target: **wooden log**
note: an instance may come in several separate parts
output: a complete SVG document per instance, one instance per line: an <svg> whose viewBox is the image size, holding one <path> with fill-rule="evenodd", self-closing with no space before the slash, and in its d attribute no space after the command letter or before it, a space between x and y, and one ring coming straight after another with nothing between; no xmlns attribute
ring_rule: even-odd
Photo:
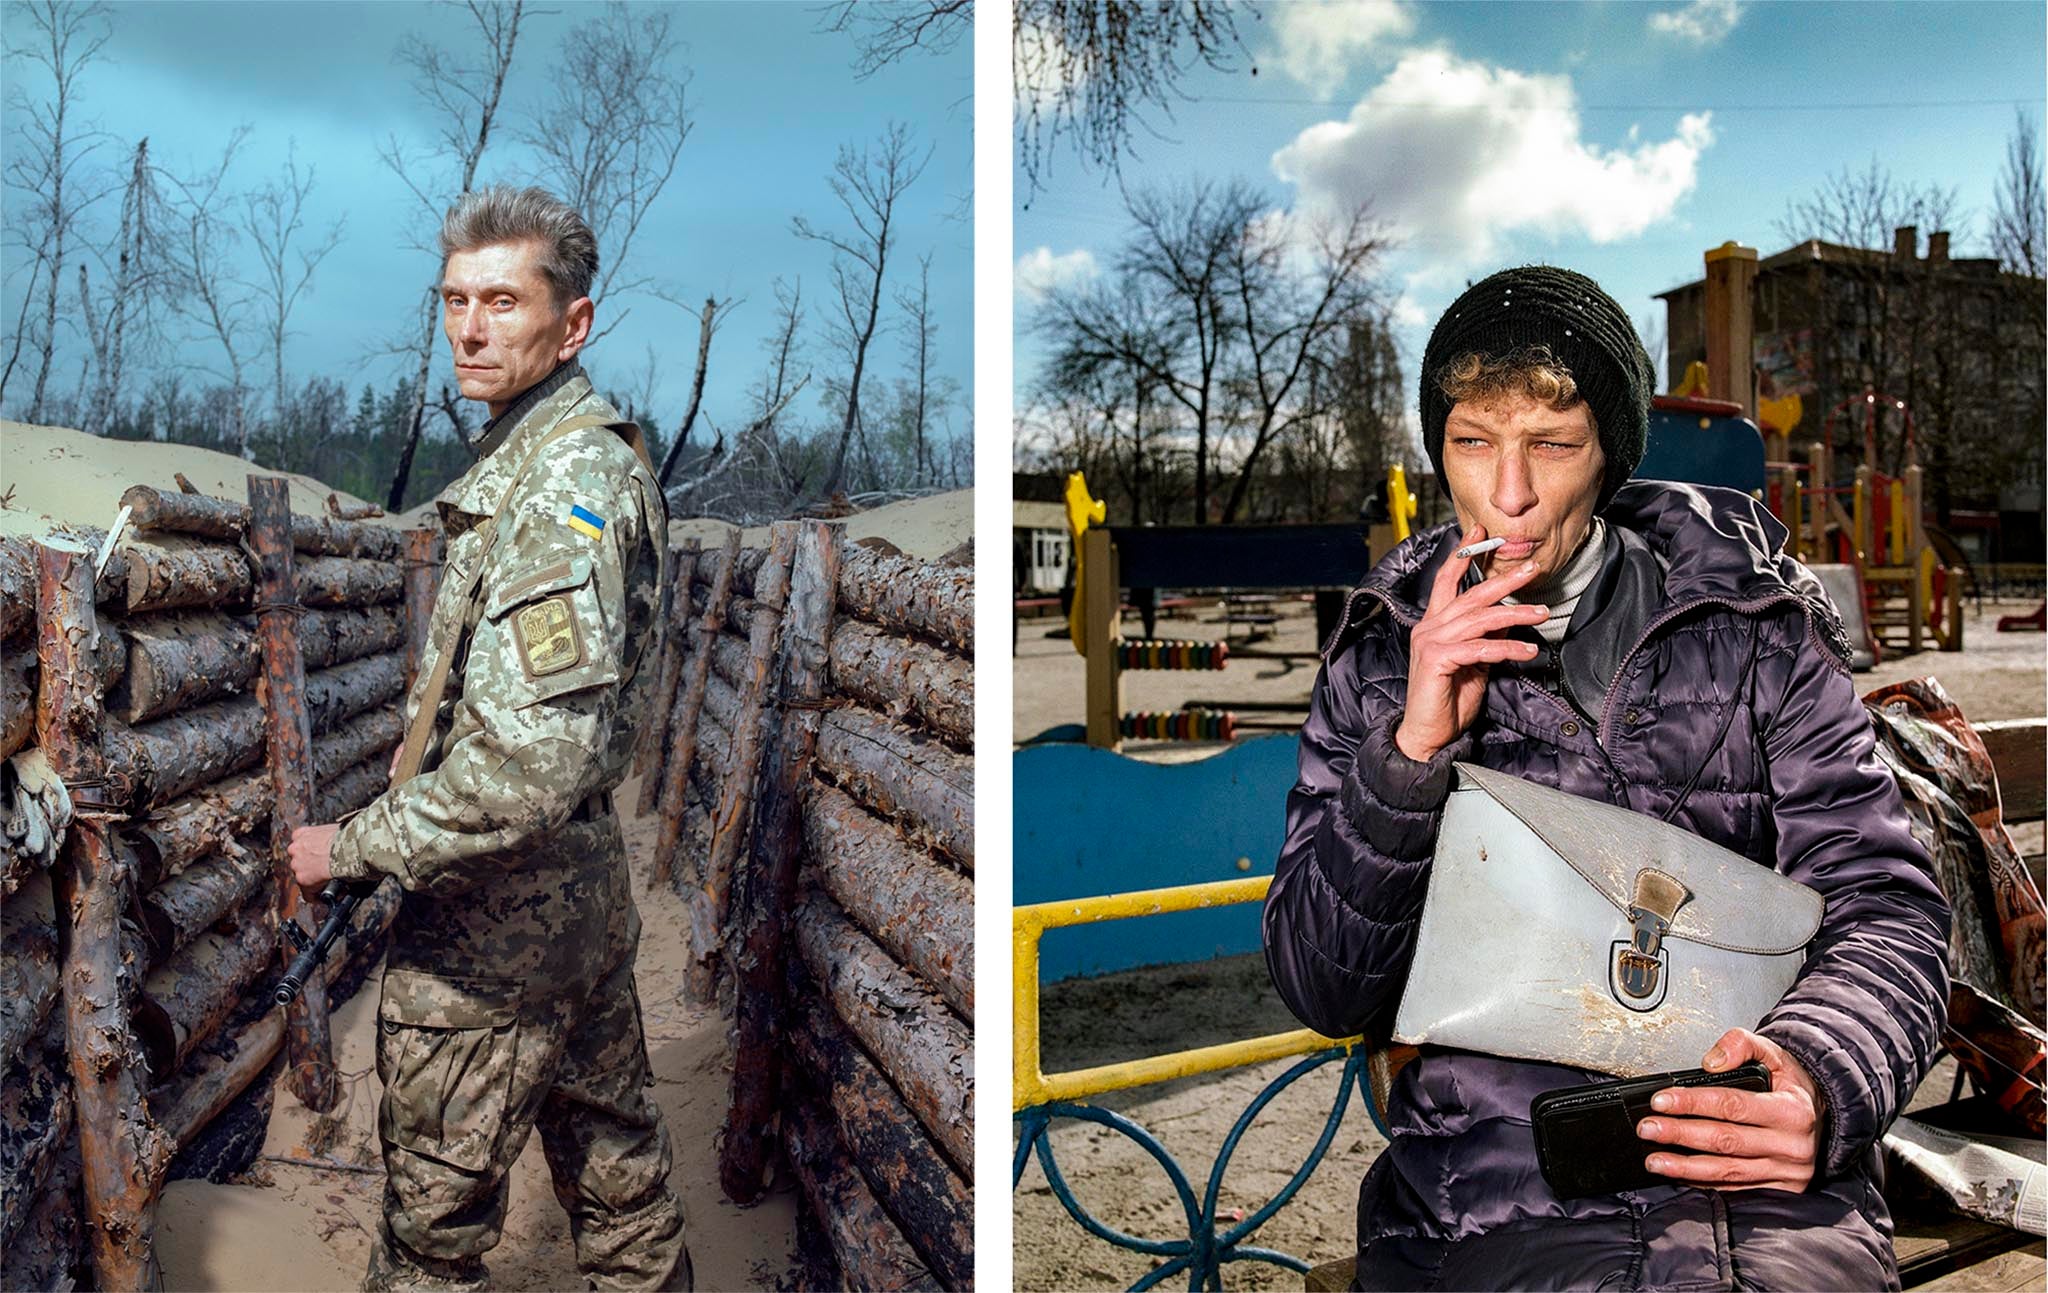
<svg viewBox="0 0 2048 1293"><path fill-rule="evenodd" d="M700 544L691 538L671 551L671 574L663 589L661 651L652 706L640 733L635 768L642 781L636 813L643 816L654 810L658 802L662 766L665 762L668 726L681 674L687 628L689 602L687 596L677 597L677 588L688 591L697 561ZM676 612L678 604L684 609L682 615Z"/></svg>
<svg viewBox="0 0 2048 1293"><path fill-rule="evenodd" d="M718 722L729 734L736 726L743 707L743 700L737 689L714 671L706 680L701 712Z"/></svg>
<svg viewBox="0 0 2048 1293"><path fill-rule="evenodd" d="M824 989L835 1011L904 1095L907 1104L960 1172L972 1174L973 1075L971 1030L925 985L893 962L882 948L858 928L821 892L810 890L795 911L795 938L807 968Z"/></svg>
<svg viewBox="0 0 2048 1293"><path fill-rule="evenodd" d="M149 965L160 965L229 913L243 907L271 874L267 846L252 847L240 841L230 841L225 851L200 860L146 893L142 901L143 930L150 950Z"/></svg>
<svg viewBox="0 0 2048 1293"><path fill-rule="evenodd" d="M974 737L974 662L913 639L895 637L859 621L844 621L837 626L831 645L831 687L896 720L912 719L957 748L972 752Z"/></svg>
<svg viewBox="0 0 2048 1293"><path fill-rule="evenodd" d="M295 562L302 604L309 607L342 607L357 608L402 601L404 594L403 571L396 562L343 556L309 556Z"/></svg>
<svg viewBox="0 0 2048 1293"><path fill-rule="evenodd" d="M74 1133L75 1100L62 1051L63 1029L59 1024L39 1031L32 1044L8 1066L0 1088L0 1248L11 1248ZM30 1287L8 1283L7 1288Z"/></svg>
<svg viewBox="0 0 2048 1293"><path fill-rule="evenodd" d="M838 598L840 610L884 627L933 639L972 658L974 642L973 568L930 563L878 548L849 544L842 558Z"/></svg>
<svg viewBox="0 0 2048 1293"><path fill-rule="evenodd" d="M86 1249L86 1221L80 1205L81 1165L76 1143L68 1143L52 1156L48 1173L32 1197L21 1226L0 1245L0 1287L11 1289L53 1289L74 1287L74 1271Z"/></svg>
<svg viewBox="0 0 2048 1293"><path fill-rule="evenodd" d="M778 694L783 702L780 726L768 750L752 832L749 862L737 879L732 937L729 943L735 984L732 1090L720 1160L721 1182L727 1196L744 1205L757 1199L766 1187L767 1147L764 1132L771 1118L781 1061L778 1039L782 1030L786 929L801 853L799 790L807 776L826 678L826 645L831 635L839 547L833 526L810 520L797 533L779 653L781 661Z"/></svg>
<svg viewBox="0 0 2048 1293"><path fill-rule="evenodd" d="M267 764L273 796L270 837L273 891L268 907L279 928L295 922L309 939L318 926L293 875L288 851L293 831L315 822L313 734L388 699L402 684L402 660L394 654L357 661L324 672L326 705L315 705L300 653L296 613L301 603L297 557L291 539L292 514L287 483L282 477L253 475L248 476L251 546L258 566L258 631L264 665L258 688L265 714ZM323 966L317 966L286 1011L286 1085L307 1108L324 1114L339 1101L340 1087L332 1052ZM309 559L307 567L344 565L348 571L379 570L389 575L393 597L398 594L399 571L389 564L329 557ZM297 952L289 939L275 938L264 950L277 955L280 972ZM356 682L374 674L387 684L374 700Z"/></svg>
<svg viewBox="0 0 2048 1293"><path fill-rule="evenodd" d="M974 1012L974 882L904 840L893 825L872 815L841 790L814 780L806 789L803 814L806 851L821 884L853 921L885 948L895 960L917 973L971 1024Z"/></svg>
<svg viewBox="0 0 2048 1293"><path fill-rule="evenodd" d="M329 516L346 521L352 521L383 517L387 514L383 508L373 503L364 501L354 502L344 502L337 491L329 491L326 501Z"/></svg>
<svg viewBox="0 0 2048 1293"><path fill-rule="evenodd" d="M404 668L405 686L411 688L423 656L443 558L443 542L440 534L432 529L416 528L406 532L403 565L405 645Z"/></svg>
<svg viewBox="0 0 2048 1293"><path fill-rule="evenodd" d="M17 640L0 649L0 759L8 758L28 744L34 730L35 714L35 655L32 641Z"/></svg>
<svg viewBox="0 0 2048 1293"><path fill-rule="evenodd" d="M404 690L403 659L398 652L364 658L306 674L304 682L304 704L314 733L325 733L338 727L348 719L397 699Z"/></svg>
<svg viewBox="0 0 2048 1293"><path fill-rule="evenodd" d="M123 959L119 921L129 907L129 868L113 848L107 825L108 801L91 795L106 771L99 741L100 693L88 649L97 625L91 552L62 539L40 542L36 558L39 689L36 741L73 792L75 811L55 879L68 1059L77 1106L83 1182L95 1282L104 1290L144 1290L162 1283L154 1254L154 1207L170 1147L152 1123L143 1094L141 1063L130 1025L126 988L134 967Z"/></svg>
<svg viewBox="0 0 2048 1293"><path fill-rule="evenodd" d="M125 491L120 502L132 509L130 523L138 529L174 531L233 542L240 539L250 526L251 509L240 501L197 494L168 492L148 486L134 486ZM387 525L365 524L365 517L339 517L295 513L290 522L291 543L296 550L310 553L394 560L402 547L399 532Z"/></svg>
<svg viewBox="0 0 2048 1293"><path fill-rule="evenodd" d="M756 616L750 613L747 626L732 625L740 630L741 637L730 633L721 633L712 644L712 678L737 691L742 690L747 685L750 666L749 645Z"/></svg>
<svg viewBox="0 0 2048 1293"><path fill-rule="evenodd" d="M402 711L395 705L386 705L349 718L314 740L314 776L317 784L324 785L365 760L376 762L378 767L388 771L389 752L404 739Z"/></svg>
<svg viewBox="0 0 2048 1293"><path fill-rule="evenodd" d="M205 931L145 977L133 1020L156 1085L169 1080L194 1048L211 1038L251 986L274 970L281 944L269 894L261 893L235 913L232 928Z"/></svg>
<svg viewBox="0 0 2048 1293"><path fill-rule="evenodd" d="M756 573L767 554L767 549L741 547L737 530L731 530L718 548L705 552L695 571L694 578L699 584L715 588L721 580L725 580L734 594L752 597L754 589Z"/></svg>
<svg viewBox="0 0 2048 1293"><path fill-rule="evenodd" d="M10 1065L19 1060L32 1039L42 1034L58 996L59 957L52 880L47 870L34 873L0 908L0 1066Z"/></svg>
<svg viewBox="0 0 2048 1293"><path fill-rule="evenodd" d="M129 784L128 800L144 810L162 805L196 788L252 766L261 758L264 739L264 714L254 696L200 705L133 728L110 719L105 725L103 740L109 776Z"/></svg>
<svg viewBox="0 0 2048 1293"><path fill-rule="evenodd" d="M389 788L389 772L388 755L377 755L341 772L331 779L324 780L317 789L313 817L317 822L333 822L345 815L369 804Z"/></svg>
<svg viewBox="0 0 2048 1293"><path fill-rule="evenodd" d="M823 1222L846 1288L865 1290L929 1290L943 1287L926 1267L881 1206L856 1167L834 1121L810 1094L788 1091L783 1105L783 1127L793 1168L818 1217Z"/></svg>
<svg viewBox="0 0 2048 1293"><path fill-rule="evenodd" d="M249 520L249 508L239 501L198 494L168 491L145 485L129 487L121 496L121 505L131 509L130 524L140 531L170 531L235 542L245 534Z"/></svg>
<svg viewBox="0 0 2048 1293"><path fill-rule="evenodd" d="M123 550L127 559L126 608L129 614L182 607L206 607L231 610L247 609L255 585L247 560L238 549L196 541L165 540L160 543L132 543Z"/></svg>
<svg viewBox="0 0 2048 1293"><path fill-rule="evenodd" d="M137 852L139 887L146 891L176 875L197 860L221 849L226 843L268 821L270 792L267 772L256 772L230 778L208 785L156 809L146 820L125 830L124 835Z"/></svg>
<svg viewBox="0 0 2048 1293"><path fill-rule="evenodd" d="M817 765L861 802L881 815L901 822L914 840L937 849L969 869L973 868L974 779L972 758L922 734L858 708L844 708L829 713L821 725L817 748Z"/></svg>
<svg viewBox="0 0 2048 1293"><path fill-rule="evenodd" d="M27 540L12 536L0 536L0 641L4 641L27 629L33 623L36 600L36 566L32 546Z"/></svg>
<svg viewBox="0 0 2048 1293"><path fill-rule="evenodd" d="M790 1032L791 1052L810 1072L836 1119L842 1138L868 1184L914 1248L947 1288L964 1289L973 1285L973 1189L921 1133L901 1097L815 993L791 987L798 1023Z"/></svg>
<svg viewBox="0 0 2048 1293"><path fill-rule="evenodd" d="M756 615L746 648L746 673L739 691L740 705L731 728L733 743L728 769L712 819L703 892L710 903L715 926L723 932L730 910L732 875L750 821L756 776L770 721L767 697L783 607L788 596L791 563L798 531L797 523L786 521L773 524L768 555L756 571L755 595L762 612Z"/></svg>
<svg viewBox="0 0 2048 1293"><path fill-rule="evenodd" d="M230 1048L208 1048L151 1098L166 1136L181 1144L188 1141L239 1095L255 1077L265 1071L283 1041L283 1014L273 1009L244 1027L233 1039ZM395 880L386 879L358 906L338 955L352 972L365 958L381 954L377 940L395 917L403 895Z"/></svg>
<svg viewBox="0 0 2048 1293"><path fill-rule="evenodd" d="M311 610L300 616L298 630L304 667L309 670L325 668L376 655L402 651L407 641L403 606L381 605L363 608Z"/></svg>
<svg viewBox="0 0 2048 1293"><path fill-rule="evenodd" d="M219 614L201 612L132 617L123 626L128 663L123 683L108 692L107 708L128 723L143 722L204 701L244 691L253 684L260 662L256 635L249 625Z"/></svg>
<svg viewBox="0 0 2048 1293"><path fill-rule="evenodd" d="M732 530L716 557L717 572L686 668L686 680L670 721L670 748L658 798L659 830L653 862L653 876L658 882L671 882L674 872L674 857L681 828L685 794L695 752L698 722L710 672L710 649L723 625L726 601L730 598L739 547L739 531ZM703 559L711 562L715 554L705 553Z"/></svg>

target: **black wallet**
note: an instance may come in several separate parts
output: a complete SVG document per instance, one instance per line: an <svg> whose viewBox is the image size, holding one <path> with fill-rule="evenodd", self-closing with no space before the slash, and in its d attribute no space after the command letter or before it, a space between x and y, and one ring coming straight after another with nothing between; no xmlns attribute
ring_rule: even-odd
<svg viewBox="0 0 2048 1293"><path fill-rule="evenodd" d="M1680 1146L1644 1140L1635 1133L1636 1124L1653 1113L1651 1098L1658 1091L1673 1087L1720 1086L1765 1093L1770 1088L1769 1071L1760 1061L1752 1060L1719 1074L1696 1069L1563 1088L1543 1093L1532 1100L1531 1111L1540 1169L1555 1194L1563 1200L1680 1183L1645 1169L1643 1160L1654 1151L1682 1154L1696 1152Z"/></svg>

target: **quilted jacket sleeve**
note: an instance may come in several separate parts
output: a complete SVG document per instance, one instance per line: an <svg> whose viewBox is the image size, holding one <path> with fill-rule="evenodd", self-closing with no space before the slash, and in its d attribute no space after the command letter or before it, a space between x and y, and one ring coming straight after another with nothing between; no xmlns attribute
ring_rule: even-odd
<svg viewBox="0 0 2048 1293"><path fill-rule="evenodd" d="M1798 981L1758 1028L1798 1060L1823 1090L1828 1108L1818 1175L1833 1176L1852 1166L1903 1109L1930 1065L1945 1020L1948 985L1946 949L1950 912L1925 851L1913 840L1897 786L1875 754L1875 736L1849 676L1808 636L1793 657L1775 713L1763 716L1781 872L1822 892L1824 917ZM1760 701L1777 689L1760 686Z"/></svg>
<svg viewBox="0 0 2048 1293"><path fill-rule="evenodd" d="M1468 733L1425 764L1408 759L1393 743L1407 689L1397 670L1373 667L1385 644L1370 638L1331 660L1318 678L1300 741L1297 782L1288 795L1286 835L1262 917L1268 971L1289 1008L1309 1026L1330 1037L1386 1032L1411 960L1441 811L1451 785L1453 761L1469 758L1474 738Z"/></svg>

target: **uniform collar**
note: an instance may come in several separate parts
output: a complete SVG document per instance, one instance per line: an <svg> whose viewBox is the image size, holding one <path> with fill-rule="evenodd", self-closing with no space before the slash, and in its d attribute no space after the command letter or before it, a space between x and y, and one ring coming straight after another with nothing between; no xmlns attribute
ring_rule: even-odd
<svg viewBox="0 0 2048 1293"><path fill-rule="evenodd" d="M451 510L477 517L494 516L532 446L592 393L592 386L578 362L572 360L561 365L509 405L505 412L490 422L478 444L479 460L435 500L444 514Z"/></svg>

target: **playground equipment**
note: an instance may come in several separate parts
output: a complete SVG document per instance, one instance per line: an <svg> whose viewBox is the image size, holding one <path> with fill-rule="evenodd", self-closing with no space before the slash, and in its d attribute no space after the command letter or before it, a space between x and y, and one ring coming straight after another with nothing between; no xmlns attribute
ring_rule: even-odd
<svg viewBox="0 0 2048 1293"><path fill-rule="evenodd" d="M1185 1273L1190 1290L1220 1287L1220 1267L1232 1261L1261 1261L1307 1275L1312 1265L1302 1258L1249 1244L1250 1236L1294 1197L1320 1164L1341 1125L1355 1084L1381 1132L1385 1133L1359 1037L1340 1041L1303 1029L1048 1076L1042 1070L1039 1042L1039 943L1046 929L1262 902L1273 877L1259 877L1024 906L1013 909L1013 1116L1020 1130L1013 1166L1013 1189L1035 1154L1055 1196L1073 1219L1101 1240L1159 1259L1159 1264L1129 1287L1144 1290ZM1113 1111L1077 1102L1093 1095L1298 1055L1304 1057L1268 1083L1237 1118L1211 1165L1199 1204L1188 1176L1165 1146L1138 1123ZM1061 1173L1048 1130L1060 1118L1090 1122L1128 1136L1160 1164L1181 1206L1187 1238L1144 1238L1120 1231L1090 1214ZM1218 1226L1222 1183L1234 1153L1260 1112L1286 1087L1322 1067L1341 1060L1343 1066L1330 1113L1302 1165L1266 1203L1225 1227Z"/></svg>
<svg viewBox="0 0 2048 1293"><path fill-rule="evenodd" d="M1866 461L1843 478L1836 467L1833 445L1826 439L1811 444L1806 463L1773 462L1766 504L1790 529L1793 556L1812 565L1838 563L1854 568L1870 648L1881 658L1885 651L1917 652L1925 648L1930 634L1941 651L1963 650L1962 603L1965 570L1943 564L1924 524L1922 468L1911 463L1898 478L1875 471ZM1849 607L1842 606L1845 621L1855 618Z"/></svg>
<svg viewBox="0 0 2048 1293"><path fill-rule="evenodd" d="M1269 721L1240 719L1235 712L1193 706L1169 713L1127 713L1123 710L1122 673L1131 669L1220 670L1232 659L1315 660L1317 652L1154 639L1159 587L1226 590L1314 590L1320 638L1333 625L1343 591L1353 586L1376 558L1406 536L1416 503L1398 466L1390 474L1387 490L1392 521L1385 524L1105 527L1106 505L1090 496L1082 473L1069 475L1065 502L1078 556L1070 627L1075 648L1087 660L1086 743L1116 751L1125 739L1232 740L1243 729L1274 725ZM1125 587L1143 618L1145 637L1125 640L1120 625Z"/></svg>

